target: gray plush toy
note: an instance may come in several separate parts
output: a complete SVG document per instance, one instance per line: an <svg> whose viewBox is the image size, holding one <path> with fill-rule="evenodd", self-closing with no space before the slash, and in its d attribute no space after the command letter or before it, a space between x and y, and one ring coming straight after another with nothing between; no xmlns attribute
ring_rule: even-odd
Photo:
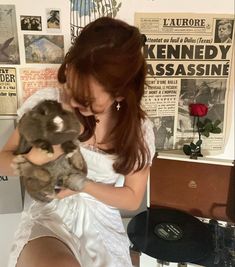
<svg viewBox="0 0 235 267"><path fill-rule="evenodd" d="M18 147L14 154L17 155L13 161L13 167L18 174L22 177L23 183L28 193L36 200L44 202L50 202L58 191L58 188L63 187L68 188L74 191L79 191L83 188L87 173L87 167L84 159L80 152L78 137L80 132L80 125L76 116L73 112L65 110L59 102L52 100L43 100L31 110L25 113L19 121L18 126L20 137L20 139ZM24 157L23 154L27 153L34 146L40 148L46 152L50 156L53 152L53 145L60 144L64 152L65 153L58 158L43 165L35 165Z"/></svg>

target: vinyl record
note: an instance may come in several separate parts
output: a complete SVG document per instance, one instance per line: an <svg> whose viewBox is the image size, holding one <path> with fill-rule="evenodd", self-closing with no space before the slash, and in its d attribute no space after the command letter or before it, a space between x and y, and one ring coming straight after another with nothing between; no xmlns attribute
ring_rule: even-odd
<svg viewBox="0 0 235 267"><path fill-rule="evenodd" d="M184 212L177 210L161 208L156 208L152 209L149 209L133 217L129 223L127 228L127 232L130 240L138 250L154 258L170 262L193 262L205 258L212 252L213 248L212 236L210 231L206 224L203 223L198 219Z"/></svg>

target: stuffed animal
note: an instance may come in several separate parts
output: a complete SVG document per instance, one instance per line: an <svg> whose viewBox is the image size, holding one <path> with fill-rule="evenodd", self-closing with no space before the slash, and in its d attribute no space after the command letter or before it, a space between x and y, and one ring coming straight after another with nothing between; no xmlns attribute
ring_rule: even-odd
<svg viewBox="0 0 235 267"><path fill-rule="evenodd" d="M80 124L76 116L73 112L65 110L59 102L52 100L43 100L31 110L25 113L19 121L18 126L20 137L19 144L14 154L17 155L13 161L13 167L22 178L24 186L33 199L45 202L50 202L57 192L59 188L63 187L68 188L74 191L79 191L83 188L87 173L87 168L86 163L80 151L78 137L80 133ZM60 144L64 154L56 159L42 165L36 165L26 159L23 154L27 153L34 146L44 150L49 157L53 152L53 145Z"/></svg>

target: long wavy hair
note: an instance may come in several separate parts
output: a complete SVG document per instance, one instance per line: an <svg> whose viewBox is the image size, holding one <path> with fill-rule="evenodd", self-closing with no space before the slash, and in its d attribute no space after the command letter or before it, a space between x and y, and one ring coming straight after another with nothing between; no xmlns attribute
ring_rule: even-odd
<svg viewBox="0 0 235 267"><path fill-rule="evenodd" d="M113 165L114 170L125 175L133 171L137 171L143 168L149 159L149 151L144 141L141 125L146 115L141 106L141 100L144 93L144 89L146 73L146 63L142 51L144 41L144 37L137 28L119 20L107 17L102 17L92 22L85 27L77 38L65 57L64 61L60 67L58 73L58 79L60 83L66 83L66 68L71 65L78 74L78 82L76 88L70 87L72 97L80 103L82 97L86 105L89 94L89 77L91 76L95 78L113 98L119 97L123 97L120 110L116 110L116 103L114 102L112 109L113 115L117 117L117 122L109 137L112 144L112 149L108 152L116 154L116 159ZM85 128L79 139L82 141L86 141L94 134L96 123L94 116L84 116L76 109L77 116ZM90 105L92 110L92 102Z"/></svg>

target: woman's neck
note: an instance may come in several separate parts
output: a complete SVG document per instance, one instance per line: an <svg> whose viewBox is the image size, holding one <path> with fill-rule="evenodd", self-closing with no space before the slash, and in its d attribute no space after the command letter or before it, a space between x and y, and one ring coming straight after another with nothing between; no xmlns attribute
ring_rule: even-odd
<svg viewBox="0 0 235 267"><path fill-rule="evenodd" d="M97 124L101 123L103 124L109 121L112 116L113 115L111 110L110 109L106 111L105 112L94 115L96 120Z"/></svg>
<svg viewBox="0 0 235 267"><path fill-rule="evenodd" d="M105 147L105 149L109 148L111 144L110 143L110 138L109 138L113 129L115 126L116 119L113 116L112 112L106 112L101 114L95 115L95 117L97 121L95 130L93 138L92 142L93 141L96 147Z"/></svg>

